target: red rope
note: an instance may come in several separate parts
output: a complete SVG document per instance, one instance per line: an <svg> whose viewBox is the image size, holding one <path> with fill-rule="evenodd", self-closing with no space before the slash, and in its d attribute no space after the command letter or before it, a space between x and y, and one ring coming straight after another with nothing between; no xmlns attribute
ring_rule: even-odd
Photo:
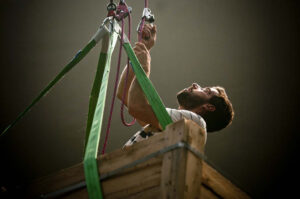
<svg viewBox="0 0 300 199"><path fill-rule="evenodd" d="M145 17L143 17L141 23L141 24L138 31L138 41L140 42L142 38L142 32L144 25L145 21ZM145 4L144 8L148 8L148 0L145 0Z"/></svg>
<svg viewBox="0 0 300 199"><path fill-rule="evenodd" d="M121 107L121 113L120 111L121 118L123 125L127 126L127 127L131 126L135 124L136 120L135 118L129 123L126 122L124 116L124 107L125 103L124 105L126 94L126 92L125 92L127 88L128 81L129 69L130 65L129 64L129 58L127 58L127 68L126 73L125 82L123 90L122 100ZM131 32L131 16L129 13L128 20L129 29L128 32L128 39L130 42Z"/></svg>
<svg viewBox="0 0 300 199"><path fill-rule="evenodd" d="M145 19L143 16L141 23L138 33L139 33L138 40L140 42L142 38L142 31L144 26L145 20Z"/></svg>

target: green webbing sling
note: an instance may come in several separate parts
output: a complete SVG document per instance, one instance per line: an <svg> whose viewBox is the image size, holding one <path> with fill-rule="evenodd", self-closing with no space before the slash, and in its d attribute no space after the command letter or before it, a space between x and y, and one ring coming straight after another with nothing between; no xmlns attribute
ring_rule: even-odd
<svg viewBox="0 0 300 199"><path fill-rule="evenodd" d="M0 136L4 135L7 131L15 125L19 120L23 118L25 114L29 112L32 107L44 96L48 93L53 86L62 78L63 78L65 74L71 70L77 63L81 61L92 48L96 45L96 41L92 39L83 49L84 50L80 50L76 55L61 71L42 91L39 94L32 102L28 107L26 107L24 111L18 115L18 116L0 135Z"/></svg>
<svg viewBox="0 0 300 199"><path fill-rule="evenodd" d="M92 125L94 115L98 99L101 85L102 79L104 79L103 75L104 76L105 74L105 78L109 75L105 73L109 73L109 68L107 69L105 69L107 56L107 53L101 52L99 57L97 69L93 85L92 90L90 96L89 103L89 107L87 123L86 129L85 144L85 148L87 145L88 139Z"/></svg>
<svg viewBox="0 0 300 199"><path fill-rule="evenodd" d="M162 101L154 87L149 79L146 75L137 58L129 42L124 42L123 46L124 46L126 52L131 62L132 67L136 77L145 95L155 114L160 124L163 129L164 130L167 125L172 123L172 119L171 118L167 112L165 107Z"/></svg>
<svg viewBox="0 0 300 199"><path fill-rule="evenodd" d="M108 80L109 76L110 68L111 57L117 40L117 34L114 32L110 34L108 53L100 53L100 56L96 75L90 98L89 111L87 124L86 135L86 139L87 139L85 151L84 162L84 170L89 198L96 199L102 198L102 193L100 183L97 161L98 147L101 133L101 129L103 117L106 95Z"/></svg>

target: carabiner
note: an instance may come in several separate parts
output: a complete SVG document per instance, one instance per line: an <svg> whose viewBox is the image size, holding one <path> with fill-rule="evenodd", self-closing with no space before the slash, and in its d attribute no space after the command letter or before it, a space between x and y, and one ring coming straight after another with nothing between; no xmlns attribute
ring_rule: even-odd
<svg viewBox="0 0 300 199"><path fill-rule="evenodd" d="M148 8L144 8L142 16L140 21L137 27L137 31L140 36L142 34L142 30L144 25L144 22L147 22L151 24L155 21L154 15L152 14L150 9ZM141 37L142 36L138 37L141 38Z"/></svg>
<svg viewBox="0 0 300 199"><path fill-rule="evenodd" d="M107 17L113 16L114 17L115 16L115 12L117 8L116 4L112 2L108 4L107 7L108 14Z"/></svg>

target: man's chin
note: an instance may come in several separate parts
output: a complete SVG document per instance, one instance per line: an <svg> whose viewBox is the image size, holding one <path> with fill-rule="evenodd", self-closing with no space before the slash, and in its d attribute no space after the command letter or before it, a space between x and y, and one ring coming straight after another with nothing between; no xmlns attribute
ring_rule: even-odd
<svg viewBox="0 0 300 199"><path fill-rule="evenodd" d="M180 91L177 95L177 101L180 107L181 107L187 110L190 110L194 108L203 104L204 104L204 101L198 96L192 94L194 93L187 91L189 90L182 90L184 91Z"/></svg>
<svg viewBox="0 0 300 199"><path fill-rule="evenodd" d="M187 101L189 94L187 91L183 90L181 91L177 94L177 101L179 105L179 106L184 107L185 107L185 102Z"/></svg>

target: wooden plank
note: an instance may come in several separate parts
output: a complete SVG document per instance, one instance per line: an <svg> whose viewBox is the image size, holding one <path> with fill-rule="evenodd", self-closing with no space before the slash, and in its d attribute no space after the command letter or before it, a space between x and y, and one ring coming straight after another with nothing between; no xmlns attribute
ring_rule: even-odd
<svg viewBox="0 0 300 199"><path fill-rule="evenodd" d="M219 197L216 195L210 190L203 186L201 187L201 191L200 198L203 199L218 199L222 197Z"/></svg>
<svg viewBox="0 0 300 199"><path fill-rule="evenodd" d="M173 151L172 152L172 178L173 190L171 196L171 198L177 198L179 199L184 198L184 191L186 187L185 185L186 169L187 168L186 163L187 153L187 149L183 148L179 149L177 149Z"/></svg>
<svg viewBox="0 0 300 199"><path fill-rule="evenodd" d="M167 129L173 128L171 129L177 128L184 129L185 121L181 120L168 126L165 132L154 136L149 139L139 142L129 147L122 149L117 150L108 154L101 156L100 163L100 173L105 173L112 170L116 169L129 163L136 160L146 156L147 155L157 151L165 147L176 143L180 141L185 141L186 137L181 130L175 131L170 131Z"/></svg>
<svg viewBox="0 0 300 199"><path fill-rule="evenodd" d="M123 198L128 196L133 195L139 194L145 190L151 189L154 187L159 187L160 184L162 157L156 157L135 167L124 170L121 175L107 179L102 182L102 190L104 194L106 199L119 198ZM88 198L88 194L85 188L67 194L61 197L65 199L78 198Z"/></svg>
<svg viewBox="0 0 300 199"><path fill-rule="evenodd" d="M162 168L161 185L161 198L164 199L168 199L170 198L170 194L172 191L172 181L171 177L172 159L172 152L168 152L164 155L163 159Z"/></svg>
<svg viewBox="0 0 300 199"><path fill-rule="evenodd" d="M185 185L184 198L189 199L199 199L200 197L201 186L202 170L202 162L203 160L196 156L190 151L188 151L187 155L186 166L187 164L186 172ZM203 154L204 154L204 149L206 137L206 131L198 125L192 121L189 120L185 122L187 122L188 134L187 142L190 146L198 151Z"/></svg>
<svg viewBox="0 0 300 199"><path fill-rule="evenodd" d="M162 190L162 198L185 198L189 199L196 198L200 198L201 182L201 176L202 160L197 157L189 151L185 149L179 149L169 152L164 156L162 168L162 180L161 184ZM206 134L205 130L200 128L197 124L191 121L185 120L184 130L179 128L181 127L176 127L172 129L168 129L168 132L182 131L186 136L187 143L195 149L203 153L205 144ZM172 142L172 138L170 136L169 140Z"/></svg>
<svg viewBox="0 0 300 199"><path fill-rule="evenodd" d="M234 199L249 199L250 197L233 184L227 179L210 166L207 163L203 162L203 166L202 183L209 187L215 192L223 198Z"/></svg>
<svg viewBox="0 0 300 199"><path fill-rule="evenodd" d="M184 182L185 184L186 159L186 149L181 148L168 152L164 155L162 167L161 188L161 198L167 199L168 198L183 198L184 189L185 187ZM182 120L184 121L184 126L180 123L174 124L165 130L171 135L168 136L167 145L171 145L173 143L177 143L177 139L176 136L181 135L183 136L183 140L187 140L187 130L189 130L185 127L186 123L186 120Z"/></svg>
<svg viewBox="0 0 300 199"><path fill-rule="evenodd" d="M123 199L152 199L157 198L155 199L160 199L160 194L161 190L160 186L155 186L157 187L153 187L149 189L143 190L143 191L136 194L132 195L128 197L122 198Z"/></svg>
<svg viewBox="0 0 300 199"><path fill-rule="evenodd" d="M127 196L133 195L147 189L157 186L159 186L160 182L161 172L161 159L160 157L160 161L153 164L147 164L146 166L138 168L131 172L129 172L125 174L119 175L113 178L111 178L102 182L102 187L105 194L106 198L123 198Z"/></svg>
<svg viewBox="0 0 300 199"><path fill-rule="evenodd" d="M84 173L82 164L78 164L74 166L66 169L61 170L56 173L52 174L46 176L33 181L27 188L28 194L27 193L27 198L35 198L39 197L40 194L43 194L55 191L58 189L71 185L84 180Z"/></svg>
<svg viewBox="0 0 300 199"><path fill-rule="evenodd" d="M58 198L65 199L73 199L77 198L84 199L89 199L87 189L79 189L81 190L77 190L66 194Z"/></svg>

